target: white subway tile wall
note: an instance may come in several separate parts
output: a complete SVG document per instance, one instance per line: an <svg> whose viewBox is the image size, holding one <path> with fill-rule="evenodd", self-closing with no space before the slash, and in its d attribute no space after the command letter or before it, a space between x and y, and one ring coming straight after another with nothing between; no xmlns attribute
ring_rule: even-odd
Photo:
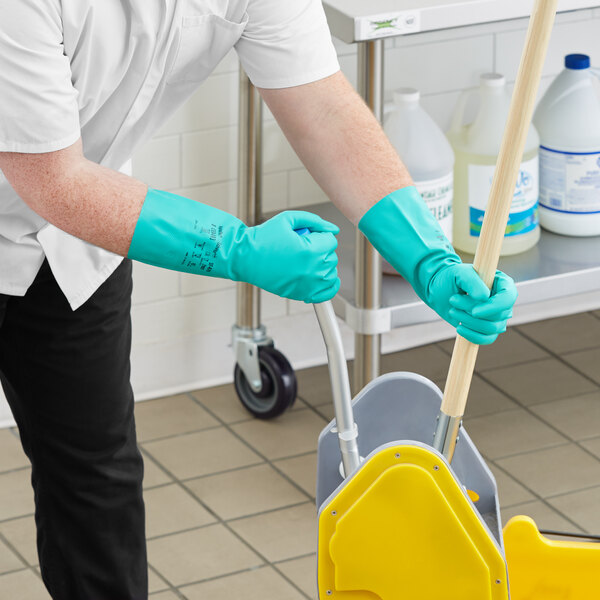
<svg viewBox="0 0 600 600"><path fill-rule="evenodd" d="M237 182L238 60L232 51L195 95L163 126L156 136L134 155L134 175L154 187L185 195L236 214ZM460 91L477 85L480 74L490 71L502 72L511 83L516 75L527 25L527 20L511 21L403 37L386 41L385 69L386 99L390 100L393 89L407 85L421 89L424 107L443 128L447 129ZM174 273L137 264L134 268L134 363L137 352L146 355L151 344L177 345L177 341L192 336L201 343L203 332L227 331L235 320L235 286L230 282ZM270 212L326 201L326 197L300 163L266 106L264 120L264 210ZM596 64L600 64L600 9L559 14L544 72L542 92L562 68L564 54L574 52L589 53ZM264 320L287 318L291 320L310 309L301 303L290 302L263 293L262 312ZM343 72L356 84L356 47L335 40ZM216 366L212 373L230 373L231 364ZM144 380L144 372L138 372L138 381ZM148 394L148 386L140 384Z"/></svg>

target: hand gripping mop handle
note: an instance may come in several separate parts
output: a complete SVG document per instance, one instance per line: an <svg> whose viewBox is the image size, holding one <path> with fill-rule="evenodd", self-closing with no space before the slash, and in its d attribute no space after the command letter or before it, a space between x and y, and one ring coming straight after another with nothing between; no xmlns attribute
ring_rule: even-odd
<svg viewBox="0 0 600 600"><path fill-rule="evenodd" d="M520 166L531 121L545 57L556 12L557 0L536 0L531 17L505 130L491 188L490 196L474 261L474 267L489 289L493 284ZM478 350L478 346L457 335L451 361L433 445L450 461L453 456L461 420L464 413Z"/></svg>
<svg viewBox="0 0 600 600"><path fill-rule="evenodd" d="M360 464L360 457L357 444L358 430L353 415L349 378L341 336L331 301L327 301L322 303L313 305L326 345L336 424L336 426L344 471L346 477L356 470ZM311 231L306 228L295 230L300 235L305 235Z"/></svg>

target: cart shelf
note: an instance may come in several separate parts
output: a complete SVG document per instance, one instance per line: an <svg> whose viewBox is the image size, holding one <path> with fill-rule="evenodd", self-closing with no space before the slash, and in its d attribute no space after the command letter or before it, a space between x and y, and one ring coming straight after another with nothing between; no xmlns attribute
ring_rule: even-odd
<svg viewBox="0 0 600 600"><path fill-rule="evenodd" d="M520 18L529 16L534 0L348 0L325 0L324 5L332 35L347 43L351 43L389 37ZM600 2L587 0L559 0L558 11L562 12L600 7Z"/></svg>
<svg viewBox="0 0 600 600"><path fill-rule="evenodd" d="M600 237L581 238L567 237L543 231L539 243L527 252L502 258L498 267L515 279L519 293L517 305L528 305L590 292L598 291L598 304L600 308ZM362 309L355 306L355 229L331 203L307 207L307 209L340 226L338 255L340 276L342 280L340 292L334 301L335 312L347 322L355 332L363 334L385 333L400 327L434 321L440 318L418 298L408 283L401 276L383 275L381 306L375 309ZM473 256L460 253L465 261L472 262Z"/></svg>

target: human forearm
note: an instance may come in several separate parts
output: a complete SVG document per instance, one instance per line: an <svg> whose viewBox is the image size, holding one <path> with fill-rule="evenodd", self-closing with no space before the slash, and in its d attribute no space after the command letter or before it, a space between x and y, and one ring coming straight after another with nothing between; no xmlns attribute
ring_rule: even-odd
<svg viewBox="0 0 600 600"><path fill-rule="evenodd" d="M421 298L441 316L456 327L459 333L477 344L491 343L506 326L516 295L514 283L501 273L497 275L492 295L470 265L463 264L415 188L409 174L370 111L340 73L331 77L309 85L280 90L262 90L262 94L294 148L313 176L330 198L350 220L356 224L374 246L409 281Z"/></svg>
<svg viewBox="0 0 600 600"><path fill-rule="evenodd" d="M298 211L287 211L256 227L248 227L233 215L208 205L174 194L151 189L137 180L91 163L81 156L80 143L55 153L35 155L0 153L0 167L21 198L38 214L63 231L111 251L145 263L183 272L247 282L284 297L311 302L320 302L331 298L339 288L335 238L338 228L315 215ZM295 230L309 228L310 234L299 236Z"/></svg>
<svg viewBox="0 0 600 600"><path fill-rule="evenodd" d="M261 90L261 95L272 111L294 149L313 177L333 202L355 225L368 209L392 191L412 185L411 177L370 110L342 74L338 73L328 78L306 85L287 89Z"/></svg>
<svg viewBox="0 0 600 600"><path fill-rule="evenodd" d="M57 152L41 154L31 154L5 153L0 156L0 167L17 193L35 212L60 229L79 238L126 257L148 187L140 181L87 160L81 153L81 141L72 146Z"/></svg>

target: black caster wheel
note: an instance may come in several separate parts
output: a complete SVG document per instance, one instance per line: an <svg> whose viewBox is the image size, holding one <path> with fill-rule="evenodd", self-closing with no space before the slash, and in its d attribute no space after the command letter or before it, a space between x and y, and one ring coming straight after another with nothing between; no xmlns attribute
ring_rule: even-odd
<svg viewBox="0 0 600 600"><path fill-rule="evenodd" d="M249 384L241 368L236 364L234 372L234 382L237 394L244 407L257 418L264 419L271 419L281 414L294 403L297 392L297 383L294 371L290 364L283 354L271 346L259 347L259 360L262 383L262 389L256 393Z"/></svg>

